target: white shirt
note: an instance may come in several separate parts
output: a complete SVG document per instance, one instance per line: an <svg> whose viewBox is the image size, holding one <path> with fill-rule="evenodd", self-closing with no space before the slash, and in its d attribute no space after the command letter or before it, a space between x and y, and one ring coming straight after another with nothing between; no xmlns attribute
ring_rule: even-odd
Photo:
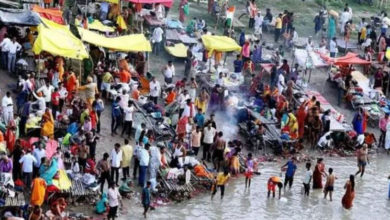
<svg viewBox="0 0 390 220"><path fill-rule="evenodd" d="M19 164L20 163L24 164L22 166L22 171L26 173L32 173L33 171L33 164L37 162L34 156L29 153L25 155L19 160Z"/></svg>
<svg viewBox="0 0 390 220"><path fill-rule="evenodd" d="M155 81L151 81L150 84L150 95L153 97L158 97L160 93L161 87L160 88L160 83L157 81L153 82Z"/></svg>
<svg viewBox="0 0 390 220"><path fill-rule="evenodd" d="M121 99L119 104L122 109L123 109L128 106L129 98L129 94L125 93L127 94L121 94L120 97Z"/></svg>
<svg viewBox="0 0 390 220"><path fill-rule="evenodd" d="M178 102L180 105L180 109L184 109L186 105L186 100L191 99L190 95L189 94L183 95L185 94L181 93L178 98Z"/></svg>
<svg viewBox="0 0 390 220"><path fill-rule="evenodd" d="M14 41L16 42L12 42L12 40L8 45L9 52L10 54L14 54L19 51L20 51L22 47L21 46L18 42Z"/></svg>
<svg viewBox="0 0 390 220"><path fill-rule="evenodd" d="M218 77L216 81L216 84L220 85L222 88L224 85L224 78L222 77L223 78Z"/></svg>
<svg viewBox="0 0 390 220"><path fill-rule="evenodd" d="M156 27L158 28L155 28L153 32L153 37L151 38L155 41L153 42L157 42L158 43L162 41L162 36L164 32L163 31L161 27Z"/></svg>
<svg viewBox="0 0 390 220"><path fill-rule="evenodd" d="M35 167L38 167L39 168L41 163L41 159L46 156L46 152L45 149L41 148L43 149L35 148L33 151L33 155L36 160Z"/></svg>
<svg viewBox="0 0 390 220"><path fill-rule="evenodd" d="M260 15L256 15L255 18L255 28L258 28L262 26L263 20L263 16L262 15L258 16Z"/></svg>
<svg viewBox="0 0 390 220"><path fill-rule="evenodd" d="M9 50L9 43L12 41L8 38L4 38L2 42L0 44L1 49L2 47L1 51L4 52L8 52Z"/></svg>
<svg viewBox="0 0 390 220"><path fill-rule="evenodd" d="M68 95L67 89L65 87L61 87L61 89L59 91L60 97L61 99L65 99Z"/></svg>
<svg viewBox="0 0 390 220"><path fill-rule="evenodd" d="M39 106L39 110L45 110L46 108L46 101L44 97L40 97L38 96L33 92L34 97L37 99L34 103L34 104L38 104Z"/></svg>
<svg viewBox="0 0 390 220"><path fill-rule="evenodd" d="M121 197L119 192L117 188L111 189L113 188L109 187L107 195L108 197L108 202L110 207L114 207L119 206L119 200Z"/></svg>
<svg viewBox="0 0 390 220"><path fill-rule="evenodd" d="M326 147L324 146L329 146L329 144L331 141L331 139L327 140L326 138L327 134L326 134L322 136L318 142L318 143L317 145L322 148Z"/></svg>
<svg viewBox="0 0 390 220"><path fill-rule="evenodd" d="M143 148L139 150L138 154L138 158L140 162L140 166L148 166L149 164L150 157L148 151Z"/></svg>
<svg viewBox="0 0 390 220"><path fill-rule="evenodd" d="M212 127L209 129L207 126L204 130L204 137L203 139L204 143L208 144L212 144L214 141L214 137L216 133L216 129Z"/></svg>
<svg viewBox="0 0 390 220"><path fill-rule="evenodd" d="M45 102L50 102L51 100L51 95L54 90L54 87L51 85L47 86L45 85L43 86L37 90L37 93L42 92L45 99Z"/></svg>
<svg viewBox="0 0 390 220"><path fill-rule="evenodd" d="M124 112L125 118L124 116L125 121L132 121L133 119L133 115L134 107L132 106L130 107L126 107L124 108Z"/></svg>
<svg viewBox="0 0 390 220"><path fill-rule="evenodd" d="M13 110L13 102L12 97L10 97L4 96L2 100L2 105L3 111L12 112Z"/></svg>
<svg viewBox="0 0 390 220"><path fill-rule="evenodd" d="M333 39L332 41L331 39L329 48L330 52L335 53L337 52L337 45L335 41Z"/></svg>
<svg viewBox="0 0 390 220"><path fill-rule="evenodd" d="M120 149L119 152L116 152L116 151L114 148L111 153L111 167L118 168L120 167L120 163L122 160L122 152Z"/></svg>
<svg viewBox="0 0 390 220"><path fill-rule="evenodd" d="M167 65L165 69L164 70L164 74L165 78L173 78L171 77L175 76L175 69L173 65L171 66Z"/></svg>
<svg viewBox="0 0 390 220"><path fill-rule="evenodd" d="M182 114L182 118L185 117L193 117L195 113L195 109L193 104L192 106L192 116L191 113L191 107L187 105L185 105L184 110Z"/></svg>
<svg viewBox="0 0 390 220"><path fill-rule="evenodd" d="M309 184L312 176L312 172L309 170L307 170L305 174L305 176L303 182L305 184Z"/></svg>

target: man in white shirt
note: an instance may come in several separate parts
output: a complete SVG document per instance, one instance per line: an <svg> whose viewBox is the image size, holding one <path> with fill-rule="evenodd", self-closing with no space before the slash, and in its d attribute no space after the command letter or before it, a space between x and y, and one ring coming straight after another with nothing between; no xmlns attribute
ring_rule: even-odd
<svg viewBox="0 0 390 220"><path fill-rule="evenodd" d="M123 207L123 206L120 193L119 193L118 189L115 185L115 183L111 182L109 185L108 191L107 194L109 208L109 212L107 216L109 220L110 219L115 219L116 217L119 204Z"/></svg>
<svg viewBox="0 0 390 220"><path fill-rule="evenodd" d="M187 99L186 102L186 104L183 112L181 116L182 119L184 117L193 118L195 114L195 109L193 104L191 100L189 99Z"/></svg>
<svg viewBox="0 0 390 220"><path fill-rule="evenodd" d="M327 132L326 134L321 137L317 144L318 147L322 150L326 149L324 148L328 148L332 147L332 139L330 135L331 132Z"/></svg>
<svg viewBox="0 0 390 220"><path fill-rule="evenodd" d="M1 68L5 70L8 68L8 57L9 47L8 47L11 42L11 41L6 35L3 40L0 44L1 50Z"/></svg>
<svg viewBox="0 0 390 220"><path fill-rule="evenodd" d="M189 95L187 90L183 90L183 91L179 96L177 100L177 101L179 104L179 117L181 118L182 115L184 111L184 109L186 105L186 101L189 99L191 99L190 95Z"/></svg>
<svg viewBox="0 0 390 220"><path fill-rule="evenodd" d="M278 79L278 91L280 95L281 95L286 86L285 85L285 71L281 71L283 72L279 74Z"/></svg>
<svg viewBox="0 0 390 220"><path fill-rule="evenodd" d="M32 103L32 109L37 110L35 111L39 111L43 113L45 111L46 107L46 101L44 97L43 98L43 93L39 93L37 94L34 92L32 93L33 95L36 99L37 100Z"/></svg>
<svg viewBox="0 0 390 220"><path fill-rule="evenodd" d="M160 26L159 26L154 29L152 38L153 48L153 52L157 55L159 54L161 47L161 43L163 38L163 34L164 32Z"/></svg>
<svg viewBox="0 0 390 220"><path fill-rule="evenodd" d="M31 185L33 170L33 164L37 162L35 158L31 153L31 149L28 149L26 154L19 160L19 163L22 164L23 178L26 189L30 189Z"/></svg>
<svg viewBox="0 0 390 220"><path fill-rule="evenodd" d="M262 35L262 25L264 18L263 20L263 16L262 16L260 11L258 11L258 12L254 19L255 19L255 26L254 24L255 31L255 35L260 39Z"/></svg>
<svg viewBox="0 0 390 220"><path fill-rule="evenodd" d="M49 106L51 101L51 96L54 90L54 87L51 85L50 84L48 80L45 80L45 85L44 85L37 90L37 93L42 92L43 96L45 100L46 106Z"/></svg>
<svg viewBox="0 0 390 220"><path fill-rule="evenodd" d="M153 104L157 104L158 98L160 94L161 90L161 87L159 82L154 78L156 77L153 77L152 80L149 85L150 87L150 99L155 103Z"/></svg>
<svg viewBox="0 0 390 220"><path fill-rule="evenodd" d="M116 143L114 148L111 153L111 181L114 181L114 177L116 173L115 183L118 185L119 177L119 169L121 164L122 158L122 152L120 149L120 144L118 143Z"/></svg>
<svg viewBox="0 0 390 220"><path fill-rule="evenodd" d="M212 144L214 143L214 139L216 132L216 130L213 126L212 128L212 123L208 123L206 128L204 129L203 146L203 159L201 160L206 160L210 161L211 155L210 149Z"/></svg>
<svg viewBox="0 0 390 220"><path fill-rule="evenodd" d="M138 182L139 186L143 187L145 186L147 170L149 165L150 157L149 152L150 144L146 143L144 148L139 149L138 153L139 165L139 177Z"/></svg>
<svg viewBox="0 0 390 220"><path fill-rule="evenodd" d="M124 114L124 122L123 129L121 135L122 137L125 131L126 131L127 134L129 139L130 139L131 131L132 127L133 115L134 110L133 103L132 101L128 101L128 106L123 108Z"/></svg>
<svg viewBox="0 0 390 220"><path fill-rule="evenodd" d="M163 72L164 78L165 83L170 84L173 82L173 78L175 75L175 68L172 61L168 61L168 64L163 68Z"/></svg>
<svg viewBox="0 0 390 220"><path fill-rule="evenodd" d="M34 150L33 151L33 155L36 160L36 163L34 164L33 171L33 176L34 178L38 176L39 176L39 170L41 163L42 158L46 156L46 151L42 147L41 141L39 141L36 146Z"/></svg>
<svg viewBox="0 0 390 220"><path fill-rule="evenodd" d="M12 73L15 71L16 53L22 49L21 45L17 42L16 41L16 37L13 37L12 41L9 43L8 48L9 49L8 56L8 71Z"/></svg>
<svg viewBox="0 0 390 220"><path fill-rule="evenodd" d="M2 100L3 118L6 126L12 119L13 121L13 115L14 117L13 110L13 101L11 95L10 91L6 92L6 97L5 95Z"/></svg>
<svg viewBox="0 0 390 220"><path fill-rule="evenodd" d="M330 57L335 58L337 51L337 47L336 38L334 37L330 42L329 46L330 56Z"/></svg>

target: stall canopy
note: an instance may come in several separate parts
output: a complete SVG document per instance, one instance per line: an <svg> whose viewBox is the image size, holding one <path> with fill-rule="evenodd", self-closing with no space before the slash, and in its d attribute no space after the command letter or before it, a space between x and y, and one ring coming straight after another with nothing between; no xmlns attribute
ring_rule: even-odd
<svg viewBox="0 0 390 220"><path fill-rule="evenodd" d="M57 9L48 9L42 8L36 5L34 5L32 9L32 10L36 12L42 17L53 21L59 24L65 24L64 20L62 16L62 11Z"/></svg>
<svg viewBox="0 0 390 220"><path fill-rule="evenodd" d="M33 51L35 54L39 54L43 51L49 52L54 55L57 55L69 58L81 60L89 57L89 56L81 40L77 39L69 30L66 26L60 27L63 25L53 26L48 26L44 23L38 26L38 30L39 34L34 43L33 47Z"/></svg>
<svg viewBox="0 0 390 220"><path fill-rule="evenodd" d="M354 53L348 52L345 56L336 58L332 58L322 55L321 56L324 60L330 64L337 65L352 65L356 64L361 65L368 65L372 62L359 58L359 55Z"/></svg>
<svg viewBox="0 0 390 220"><path fill-rule="evenodd" d="M206 49L211 53L214 51L229 52L236 51L240 51L241 49L241 47L237 44L235 40L229 37L225 36L217 36L207 35L203 35L201 39Z"/></svg>
<svg viewBox="0 0 390 220"><path fill-rule="evenodd" d="M93 22L88 24L88 29L95 30L102 32L114 32L115 30L115 28L108 26L107 26L103 24L98 20L93 20Z"/></svg>
<svg viewBox="0 0 390 220"><path fill-rule="evenodd" d="M136 34L110 38L104 36L91 31L85 29L79 28L78 30L83 41L87 42L94 45L119 51L127 52L132 51L139 52L137 51L151 52L151 47L150 43L143 34Z"/></svg>
<svg viewBox="0 0 390 220"><path fill-rule="evenodd" d="M98 0L101 2L106 2L118 4L119 0Z"/></svg>
<svg viewBox="0 0 390 220"><path fill-rule="evenodd" d="M187 55L187 47L182 43L178 43L180 44L176 44L173 46L166 46L165 48L167 52L171 55L175 57L185 58Z"/></svg>
<svg viewBox="0 0 390 220"><path fill-rule="evenodd" d="M0 19L2 23L7 24L25 25L32 26L36 26L40 23L40 19L38 14L35 12L28 10L9 10L11 9L3 10L5 9L0 9Z"/></svg>
<svg viewBox="0 0 390 220"><path fill-rule="evenodd" d="M133 3L148 4L161 3L163 5L170 8L173 4L173 0L125 0Z"/></svg>

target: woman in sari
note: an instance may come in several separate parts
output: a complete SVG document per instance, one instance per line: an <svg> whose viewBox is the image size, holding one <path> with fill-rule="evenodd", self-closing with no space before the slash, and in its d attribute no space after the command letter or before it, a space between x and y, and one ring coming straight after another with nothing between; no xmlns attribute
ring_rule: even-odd
<svg viewBox="0 0 390 220"><path fill-rule="evenodd" d="M290 137L293 139L297 139L299 135L298 133L298 129L299 127L297 119L293 113L289 113L288 115L289 119L288 122Z"/></svg>
<svg viewBox="0 0 390 220"><path fill-rule="evenodd" d="M45 136L50 138L51 139L55 138L54 137L54 120L52 115L50 111L51 110L47 108L45 112L42 117L42 122L43 120L41 131L41 136Z"/></svg>
<svg viewBox="0 0 390 220"><path fill-rule="evenodd" d="M352 123L354 130L357 134L358 135L363 134L363 116L360 112L356 112L354 117L352 121Z"/></svg>
<svg viewBox="0 0 390 220"><path fill-rule="evenodd" d="M13 120L9 122L6 130L4 138L5 138L6 146L8 150L9 153L11 153L13 152L16 140L16 126L14 121Z"/></svg>
<svg viewBox="0 0 390 220"><path fill-rule="evenodd" d="M181 0L179 6L179 18L180 22L184 23L186 19L186 13L187 13L189 12L185 12L185 7L188 7L188 1L186 0Z"/></svg>
<svg viewBox="0 0 390 220"><path fill-rule="evenodd" d="M306 105L304 102L299 108L297 113L298 129L298 134L299 138L302 138L304 134L304 129L306 116L306 112L305 107L306 109Z"/></svg>
<svg viewBox="0 0 390 220"><path fill-rule="evenodd" d="M145 69L145 58L142 52L138 52L137 56L136 67L136 71L140 76L144 75Z"/></svg>
<svg viewBox="0 0 390 220"><path fill-rule="evenodd" d="M346 190L344 195L342 199L342 205L345 209L349 209L352 208L353 204L352 205L355 196L355 192L354 190L355 184L354 175L350 175L350 177L348 181L346 183L344 187Z"/></svg>
<svg viewBox="0 0 390 220"><path fill-rule="evenodd" d="M322 158L318 158L317 161L317 163L314 170L313 175L313 189L322 189L323 187L322 180L322 176L325 176L325 171L324 173L325 167L325 166Z"/></svg>
<svg viewBox="0 0 390 220"><path fill-rule="evenodd" d="M208 104L210 97L206 89L204 88L202 88L202 90L198 97L195 100L195 107L201 110L203 114L206 113Z"/></svg>

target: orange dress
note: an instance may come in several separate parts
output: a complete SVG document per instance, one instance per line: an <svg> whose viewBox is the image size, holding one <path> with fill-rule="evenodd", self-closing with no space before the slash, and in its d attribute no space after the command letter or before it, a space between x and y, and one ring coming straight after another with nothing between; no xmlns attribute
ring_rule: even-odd
<svg viewBox="0 0 390 220"><path fill-rule="evenodd" d="M350 182L349 180L346 184L346 191L342 199L342 204L345 209L349 209L352 208L353 204L354 196L355 198L355 193L352 189L352 187Z"/></svg>
<svg viewBox="0 0 390 220"><path fill-rule="evenodd" d="M32 206L40 206L43 204L46 190L46 183L44 179L40 178L35 178L33 181L32 191L31 194L30 202Z"/></svg>
<svg viewBox="0 0 390 220"><path fill-rule="evenodd" d="M176 93L174 92L170 92L167 97L166 99L166 103L169 104L170 104L174 101L176 97Z"/></svg>
<svg viewBox="0 0 390 220"><path fill-rule="evenodd" d="M130 72L129 72L126 70L122 69L120 72L120 82L125 83L129 83L130 81L131 76Z"/></svg>

